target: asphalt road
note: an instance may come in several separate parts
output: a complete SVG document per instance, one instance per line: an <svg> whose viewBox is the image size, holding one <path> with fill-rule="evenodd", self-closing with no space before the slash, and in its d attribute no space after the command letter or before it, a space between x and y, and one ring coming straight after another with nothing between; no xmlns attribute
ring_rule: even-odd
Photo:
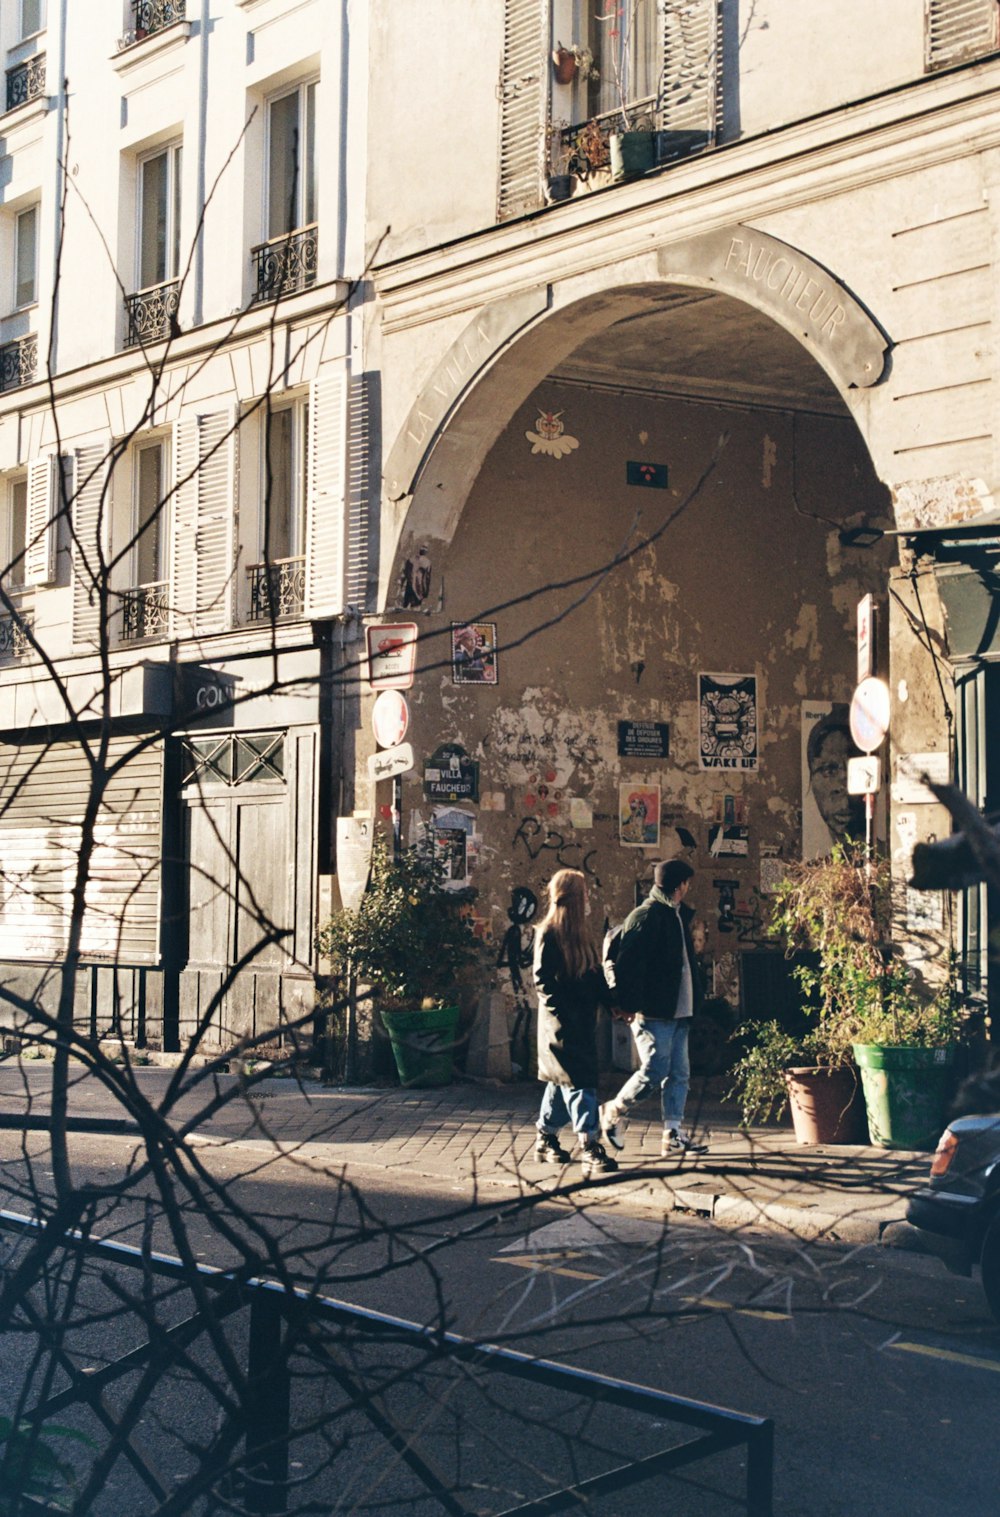
<svg viewBox="0 0 1000 1517"><path fill-rule="evenodd" d="M672 1392L776 1420L776 1512L782 1517L839 1517L876 1511L883 1517L993 1517L1000 1505L996 1430L1000 1401L1000 1332L986 1312L977 1283L950 1276L937 1261L885 1248L806 1244L765 1232L722 1232L705 1223L628 1213L599 1191L572 1206L529 1197L520 1203L475 1202L464 1192L401 1176L368 1174L358 1195L336 1177L286 1160L268 1164L236 1146L201 1151L206 1177L236 1208L229 1240L219 1220L191 1210L185 1218L194 1253L206 1262L228 1265L237 1257L236 1235L264 1228L279 1239L297 1277L345 1300ZM509 1509L573 1467L589 1470L651 1451L676 1432L604 1410L583 1418L540 1388L444 1371L391 1344L372 1354L351 1346L353 1374L392 1383L397 1416L420 1423L437 1460L451 1469L469 1507L492 1513ZM312 1510L433 1510L362 1419L349 1411L350 1395L330 1430L305 1437L292 1456ZM139 1432L166 1485L179 1482L219 1413L206 1384L218 1371L218 1351L202 1343L184 1373L160 1384ZM709 1517L738 1510L742 1456L730 1452L682 1481L659 1481L598 1502L601 1515L663 1510L675 1517ZM106 1282L88 1275L76 1312L87 1317L81 1341L96 1365L131 1347L136 1331ZM20 1140L0 1134L4 1207L25 1211L33 1185L50 1184L43 1133ZM126 1138L77 1135L72 1142L78 1177L105 1188L129 1174L134 1144ZM151 1505L132 1474L118 1467L90 1509L104 1517L137 1517ZM141 1238L146 1209L132 1195L96 1228L129 1242ZM293 1412L304 1422L332 1404L328 1384L313 1368L293 1395ZM0 1350L4 1413L23 1370L26 1340L8 1330ZM169 1230L149 1212L152 1244L173 1253ZM245 1353L245 1323L234 1318L225 1338L237 1354ZM163 1311L183 1315L190 1307L180 1296Z"/></svg>

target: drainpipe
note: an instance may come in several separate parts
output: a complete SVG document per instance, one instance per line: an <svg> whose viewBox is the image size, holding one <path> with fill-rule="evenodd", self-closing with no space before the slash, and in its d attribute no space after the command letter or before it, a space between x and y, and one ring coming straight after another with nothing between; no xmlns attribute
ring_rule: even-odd
<svg viewBox="0 0 1000 1517"><path fill-rule="evenodd" d="M64 220L63 213L63 199L66 185L65 142L66 96L67 91L66 68L66 40L69 0L60 0L57 45L57 86L55 98L55 166L52 220L53 231L52 280L52 296L50 301L47 370L50 375L55 373L57 366L60 254Z"/></svg>
<svg viewBox="0 0 1000 1517"><path fill-rule="evenodd" d="M210 0L202 0L199 35L198 124L198 137L196 145L196 219L202 216L206 193L206 154L208 95L208 56L210 29ZM204 225L199 230L193 251L192 272L193 277L192 322L195 327L202 325L204 304Z"/></svg>

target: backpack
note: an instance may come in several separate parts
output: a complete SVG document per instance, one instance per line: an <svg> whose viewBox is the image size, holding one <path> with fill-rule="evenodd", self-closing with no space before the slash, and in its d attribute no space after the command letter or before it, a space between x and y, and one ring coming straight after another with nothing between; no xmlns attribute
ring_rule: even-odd
<svg viewBox="0 0 1000 1517"><path fill-rule="evenodd" d="M612 992L616 991L616 976L615 965L618 955L625 923L620 923L612 928L608 923L604 935L602 953L602 964L607 985Z"/></svg>

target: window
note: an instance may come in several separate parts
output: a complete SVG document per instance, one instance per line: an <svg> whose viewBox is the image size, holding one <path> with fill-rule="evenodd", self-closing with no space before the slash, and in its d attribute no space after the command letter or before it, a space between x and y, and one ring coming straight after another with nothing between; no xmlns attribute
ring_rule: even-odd
<svg viewBox="0 0 1000 1517"><path fill-rule="evenodd" d="M249 567L252 620L302 614L304 603L305 559L306 466L309 414L305 400L268 412L262 430L261 493L259 532L259 562Z"/></svg>
<svg viewBox="0 0 1000 1517"><path fill-rule="evenodd" d="M25 583L25 548L27 537L27 502L28 490L26 476L7 481L4 491L4 505L2 525L0 525L0 577L8 591L22 589Z"/></svg>
<svg viewBox="0 0 1000 1517"><path fill-rule="evenodd" d="M132 586L122 594L123 636L126 641L166 634L169 621L168 549L169 537L169 517L166 443L160 439L139 445L133 452L132 514L129 547L132 565Z"/></svg>
<svg viewBox="0 0 1000 1517"><path fill-rule="evenodd" d="M37 298L37 207L33 206L17 215L15 226L15 246L14 269L15 275L14 308L20 310L34 304Z"/></svg>
<svg viewBox="0 0 1000 1517"><path fill-rule="evenodd" d="M656 0L596 0L596 4L588 9L588 46L593 55L596 74L587 81L586 116L600 115L646 100L652 101L658 90L662 56Z"/></svg>
<svg viewBox="0 0 1000 1517"><path fill-rule="evenodd" d="M26 38L44 29L46 24L46 0L21 0L21 39Z"/></svg>
<svg viewBox="0 0 1000 1517"><path fill-rule="evenodd" d="M316 84L311 82L273 99L268 103L267 186L267 237L273 239L310 225L316 220L314 147Z"/></svg>
<svg viewBox="0 0 1000 1517"><path fill-rule="evenodd" d="M139 207L138 288L142 290L176 278L179 267L180 194L182 148L178 143L145 158L139 163Z"/></svg>

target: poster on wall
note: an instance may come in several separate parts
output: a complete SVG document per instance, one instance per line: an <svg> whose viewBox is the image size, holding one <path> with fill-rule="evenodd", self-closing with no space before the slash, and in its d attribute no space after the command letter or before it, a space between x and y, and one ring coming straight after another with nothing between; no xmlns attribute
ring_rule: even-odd
<svg viewBox="0 0 1000 1517"><path fill-rule="evenodd" d="M864 797L849 795L847 787L847 760L859 754L850 734L848 704L825 701L803 701L802 708L801 754L802 778L802 858L808 860L828 856L834 844L865 840Z"/></svg>
<svg viewBox="0 0 1000 1517"><path fill-rule="evenodd" d="M759 758L758 736L757 680L755 675L700 673L698 677L699 742L699 766L707 770L722 770L757 771Z"/></svg>
<svg viewBox="0 0 1000 1517"><path fill-rule="evenodd" d="M496 623L475 623L452 623L451 639L452 681L458 685L487 685L494 686L498 684L497 641Z"/></svg>
<svg viewBox="0 0 1000 1517"><path fill-rule="evenodd" d="M658 846L660 839L660 786L638 783L624 783L619 786L619 806L620 840L623 845L641 847Z"/></svg>

